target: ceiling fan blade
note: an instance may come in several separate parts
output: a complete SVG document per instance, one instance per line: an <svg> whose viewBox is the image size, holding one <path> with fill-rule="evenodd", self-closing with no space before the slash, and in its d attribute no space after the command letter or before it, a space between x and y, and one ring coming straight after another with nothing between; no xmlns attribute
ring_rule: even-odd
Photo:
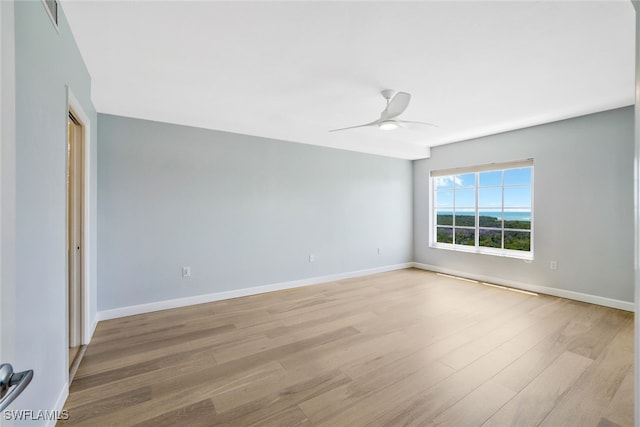
<svg viewBox="0 0 640 427"><path fill-rule="evenodd" d="M365 124L354 126L342 128L337 129L329 130L329 132L333 132L347 130L352 129L365 127L377 125L379 122L377 119L376 121Z"/></svg>
<svg viewBox="0 0 640 427"><path fill-rule="evenodd" d="M413 121L401 120L397 120L395 121L401 124L407 123L408 124L415 124L426 125L434 127L439 127L439 126L434 124L423 122Z"/></svg>
<svg viewBox="0 0 640 427"><path fill-rule="evenodd" d="M404 92L399 92L393 97L381 115L381 120L388 120L396 117L404 112L408 106L411 98L411 94Z"/></svg>

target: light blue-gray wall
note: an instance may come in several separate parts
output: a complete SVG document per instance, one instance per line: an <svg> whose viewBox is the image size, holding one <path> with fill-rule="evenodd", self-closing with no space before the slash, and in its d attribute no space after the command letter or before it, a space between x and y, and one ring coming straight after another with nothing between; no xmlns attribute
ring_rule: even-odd
<svg viewBox="0 0 640 427"><path fill-rule="evenodd" d="M160 301L369 269L412 261L412 163L408 161L320 147L122 117L99 114L98 195L99 286L98 309L104 310ZM181 278L182 266L191 266L191 279ZM315 262L309 262L309 254L315 255Z"/></svg>
<svg viewBox="0 0 640 427"><path fill-rule="evenodd" d="M71 87L96 130L96 114L90 99L90 78L63 13L60 10L59 33L55 30L41 1L17 1L15 5L16 127L15 184L16 223L15 344L14 366L19 370L30 368L35 371L34 379L20 398L12 405L11 409L52 410L64 392L67 379L67 322L66 315L67 295L66 272L66 157L67 85ZM93 197L89 200L92 227L88 232L96 243L96 186L95 167L97 163L96 131L91 135L91 170L94 175L89 177ZM96 296L96 272L91 270L89 292ZM94 246L92 262L94 267L96 250ZM91 309L92 313L96 311L94 298Z"/></svg>
<svg viewBox="0 0 640 427"><path fill-rule="evenodd" d="M472 276L494 277L501 280L554 288L629 302L634 302L634 254L633 175L634 141L633 106L433 148L430 158L414 162L414 217L415 261ZM429 248L429 173L434 170L526 159L534 158L534 220L535 258L530 264L517 259ZM557 270L549 270L551 260L557 261Z"/></svg>

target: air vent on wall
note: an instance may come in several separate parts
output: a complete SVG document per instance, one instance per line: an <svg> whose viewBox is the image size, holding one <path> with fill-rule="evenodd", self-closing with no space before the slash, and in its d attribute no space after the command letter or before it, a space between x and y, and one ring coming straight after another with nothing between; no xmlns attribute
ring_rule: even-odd
<svg viewBox="0 0 640 427"><path fill-rule="evenodd" d="M42 1L53 24L57 32L58 28L58 11L59 7L58 2L57 0L42 0Z"/></svg>

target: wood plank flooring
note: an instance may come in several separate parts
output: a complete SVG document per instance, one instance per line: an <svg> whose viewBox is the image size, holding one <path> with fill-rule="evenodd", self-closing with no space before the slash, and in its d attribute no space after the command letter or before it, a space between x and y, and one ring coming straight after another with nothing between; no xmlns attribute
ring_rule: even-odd
<svg viewBox="0 0 640 427"><path fill-rule="evenodd" d="M115 426L366 426L437 425L446 426L633 426L633 313L543 295L534 296L463 281L420 270L408 269L314 286L122 318L100 323L79 367L65 406L70 418L58 425Z"/></svg>

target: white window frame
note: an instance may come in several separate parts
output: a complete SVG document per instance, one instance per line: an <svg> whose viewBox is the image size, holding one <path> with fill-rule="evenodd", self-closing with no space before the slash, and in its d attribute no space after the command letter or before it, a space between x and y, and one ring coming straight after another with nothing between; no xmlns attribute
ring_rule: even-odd
<svg viewBox="0 0 640 427"><path fill-rule="evenodd" d="M533 260L534 256L534 168L533 159L527 159L518 161L441 170L431 171L429 179L429 221L430 239L429 244L432 248L507 257L529 260ZM479 220L480 209L478 205L479 183L479 172L503 171L517 168L531 167L531 223L529 231L530 235L530 247L528 251L509 249L484 247L479 245L479 232L487 227L481 227ZM475 246L449 243L437 242L437 208L436 204L434 179L438 177L464 174L475 173L475 227L457 227L475 229ZM502 206L495 209L504 212L504 188L510 188L503 183L499 186L503 189L503 197ZM504 232L512 229L504 229L504 217L501 229L503 234L502 241L504 247ZM452 211L455 218L455 202ZM453 230L456 226L452 225Z"/></svg>

